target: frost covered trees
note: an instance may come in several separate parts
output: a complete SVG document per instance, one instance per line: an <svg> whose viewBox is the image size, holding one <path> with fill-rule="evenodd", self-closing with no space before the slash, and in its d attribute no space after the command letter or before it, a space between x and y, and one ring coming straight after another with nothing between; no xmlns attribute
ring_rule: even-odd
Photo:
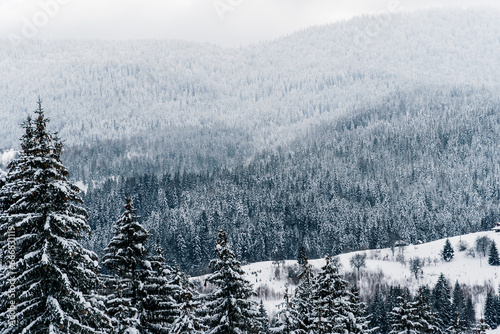
<svg viewBox="0 0 500 334"><path fill-rule="evenodd" d="M496 245L497 244L493 241L490 246L489 252L488 263L493 266L500 266L500 260L498 252Z"/></svg>
<svg viewBox="0 0 500 334"><path fill-rule="evenodd" d="M312 267L309 263L307 257L302 257L301 271L298 277L299 279L299 283L295 290L294 299L293 297L292 302L299 315L299 324L302 331L299 333L309 333L314 327L314 310L315 306L313 300L313 295L314 273Z"/></svg>
<svg viewBox="0 0 500 334"><path fill-rule="evenodd" d="M446 239L445 245L441 253L441 255L444 261L448 262L452 260L454 256L454 251L449 239Z"/></svg>
<svg viewBox="0 0 500 334"><path fill-rule="evenodd" d="M279 310L276 316L276 325L269 331L274 334L299 334L304 333L303 329L303 325L300 319L300 315L295 306L289 293L289 286L286 284L284 296L284 301L278 306Z"/></svg>
<svg viewBox="0 0 500 334"><path fill-rule="evenodd" d="M109 294L107 299L108 313L118 321L114 329L119 333L136 330L141 327L140 320L140 315L142 311L141 295L143 288L143 282L147 274L146 270L149 266L149 262L146 261L147 254L145 245L150 236L149 232L137 221L137 217L130 197L127 197L124 212L119 220L115 223L115 233L105 250L105 254L103 257L103 265L115 275L108 283Z"/></svg>
<svg viewBox="0 0 500 334"><path fill-rule="evenodd" d="M83 234L90 232L86 211L81 207L82 201L79 195L79 189L67 179L68 171L61 161L62 143L55 133L47 131L48 120L45 115L39 100L38 107L32 120L29 116L22 126L25 132L21 140L21 151L18 158L10 164L9 171L4 184L0 191L0 200L2 204L0 216L0 230L2 234L2 248L6 252L10 239L15 247L15 255L9 268L2 275L1 282L15 282L10 290L2 289L0 317L0 334L18 333L104 333L109 326L109 321L96 294L99 283L97 272L98 266L96 254L82 247L79 242ZM16 319L11 323L5 307L12 302L16 307Z"/></svg>
<svg viewBox="0 0 500 334"><path fill-rule="evenodd" d="M243 277L244 273L234 254L228 244L226 233L222 229L219 233L216 248L216 258L209 263L213 271L207 278L206 281L214 286L214 290L207 296L205 306L209 313L205 317L208 334L230 334L253 333L260 325L258 320L259 314L257 304L249 299L253 292L252 288L249 282Z"/></svg>
<svg viewBox="0 0 500 334"><path fill-rule="evenodd" d="M317 274L313 288L314 312L314 330L318 333L367 333L368 323L365 316L365 307L359 298L359 294L356 288L348 289L348 282L344 280L338 272L336 265L331 261L330 256L326 255L326 263Z"/></svg>

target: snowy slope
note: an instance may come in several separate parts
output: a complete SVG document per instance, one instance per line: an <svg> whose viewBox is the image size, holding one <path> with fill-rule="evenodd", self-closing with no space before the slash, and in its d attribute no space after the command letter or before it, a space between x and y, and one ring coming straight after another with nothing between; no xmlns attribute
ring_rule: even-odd
<svg viewBox="0 0 500 334"><path fill-rule="evenodd" d="M486 287L493 287L496 291L500 283L500 268L488 265L487 258L477 256L473 257L466 255L467 251L458 252L458 241L466 242L470 248L474 248L477 237L486 236L500 245L500 233L489 231L469 234L450 238L451 243L455 251L455 255L451 262L445 262L441 259L440 255L445 243L444 239L418 245L410 245L403 248L396 248L393 254L391 249L372 250L348 253L339 255L342 273L352 272L349 262L350 258L357 253L367 253L366 267L361 270L360 277L361 282L359 286L362 294L369 293L367 284L368 278L379 280L379 283L385 283L396 285L409 286L413 294L420 285L434 286L440 274L444 272L452 287L457 279L459 283L473 287L475 292L473 301L476 306L477 315L481 316L486 294ZM261 296L270 315L276 313L276 307L281 301L282 295L286 284L291 282L287 279L288 268L296 265L296 261L290 260L279 265L269 261L250 264L243 267L247 278L253 285L257 292L261 291ZM401 252L406 260L417 257L426 259L423 274L419 279L415 279L408 266L396 261L396 258ZM323 259L309 261L317 269L324 265ZM267 297L262 291L268 290Z"/></svg>

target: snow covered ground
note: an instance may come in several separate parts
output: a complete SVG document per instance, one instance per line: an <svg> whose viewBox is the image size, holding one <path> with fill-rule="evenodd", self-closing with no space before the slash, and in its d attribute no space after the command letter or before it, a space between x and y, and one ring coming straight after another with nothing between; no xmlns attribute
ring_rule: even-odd
<svg viewBox="0 0 500 334"><path fill-rule="evenodd" d="M487 257L480 257L475 248L475 242L478 237L485 236L493 240L500 246L500 233L491 231L475 233L449 238L454 250L454 258L449 262L442 261L440 254L445 244L445 239L435 241L418 245L410 245L403 247L396 247L394 252L390 249L371 250L342 254L338 256L342 265L341 272L352 271L349 261L351 257L357 253L367 253L366 268L361 269L359 286L362 291L370 288L367 282L371 280L377 280L381 283L406 286L414 293L420 285L434 286L440 274L443 273L449 279L451 287L457 282L468 285L473 291L477 315L481 317L486 293L485 287L489 286L497 291L500 283L500 267L489 266ZM281 303L286 282L293 286L288 277L288 269L296 265L296 261L291 260L280 263L279 265L270 261L255 263L243 266L247 279L252 283L255 290L259 291L270 316L276 312L276 306ZM422 274L417 280L410 270L408 260L417 257L425 260ZM468 245L468 249L475 249L475 257L467 254L467 250L459 251L458 245L460 241L464 242ZM324 259L310 260L310 263L317 269L324 265ZM401 260L404 256L406 264L396 258Z"/></svg>

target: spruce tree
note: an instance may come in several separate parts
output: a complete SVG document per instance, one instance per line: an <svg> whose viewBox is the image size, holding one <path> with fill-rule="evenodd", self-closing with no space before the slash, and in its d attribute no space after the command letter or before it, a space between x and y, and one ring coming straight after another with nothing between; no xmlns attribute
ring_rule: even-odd
<svg viewBox="0 0 500 334"><path fill-rule="evenodd" d="M261 334L265 334L269 333L269 317L263 303L262 299L261 299L259 307L259 316L261 324L261 328L260 332Z"/></svg>
<svg viewBox="0 0 500 334"><path fill-rule="evenodd" d="M349 334L355 334L369 333L373 332L369 329L370 320L369 322L366 309L366 304L361 301L359 294L359 290L356 285L350 288L350 295L348 313L347 311L348 319L346 328Z"/></svg>
<svg viewBox="0 0 500 334"><path fill-rule="evenodd" d="M444 261L448 262L452 260L454 256L454 250L448 238L445 243L445 245L441 253L442 257Z"/></svg>
<svg viewBox="0 0 500 334"><path fill-rule="evenodd" d="M452 311L450 299L450 289L448 281L443 274L441 274L433 290L432 298L433 300L433 309L441 320L441 329L444 330L450 326L452 318Z"/></svg>
<svg viewBox="0 0 500 334"><path fill-rule="evenodd" d="M487 324L494 330L497 326L497 319L496 298L494 294L490 291L489 291L486 298L484 310L484 319Z"/></svg>
<svg viewBox="0 0 500 334"><path fill-rule="evenodd" d="M147 251L145 245L150 235L139 222L130 197L127 197L124 212L121 217L115 224L115 233L104 252L103 261L103 265L114 274L114 279L108 283L111 292L107 299L108 313L112 316L116 318L117 322L115 330L119 333L130 331L137 330L141 327L140 320L143 306L141 301L142 297L144 280L147 274L146 270L149 266L146 260Z"/></svg>
<svg viewBox="0 0 500 334"><path fill-rule="evenodd" d="M314 325L314 310L315 308L313 300L313 291L314 275L312 267L309 263L307 257L304 257L301 267L301 271L298 277L299 279L299 283L295 290L294 296L292 300L292 303L299 315L299 321L300 329L305 333L309 333L312 329Z"/></svg>
<svg viewBox="0 0 500 334"><path fill-rule="evenodd" d="M493 241L490 246L489 252L488 263L493 266L500 266L500 260L498 252L496 245L497 244Z"/></svg>
<svg viewBox="0 0 500 334"><path fill-rule="evenodd" d="M368 313L371 315L370 320L370 326L373 330L373 333L378 334L384 334L389 332L390 330L389 318L388 317L386 305L383 298L378 289L377 290L373 300L368 309Z"/></svg>
<svg viewBox="0 0 500 334"><path fill-rule="evenodd" d="M466 322L467 315L466 314L466 303L463 291L458 281L456 281L453 291L452 306L452 312L453 322L452 326L457 330L461 328L465 329L467 327Z"/></svg>
<svg viewBox="0 0 500 334"><path fill-rule="evenodd" d="M209 312L205 318L208 334L234 334L251 333L259 326L258 321L259 314L257 304L253 301L249 299L254 293L250 284L243 276L244 272L227 242L227 235L222 229L219 233L216 248L216 252L217 258L211 261L210 268L214 271L207 277L206 281L214 286L214 290L207 296L207 300L205 306Z"/></svg>
<svg viewBox="0 0 500 334"><path fill-rule="evenodd" d="M199 316L201 305L201 303L195 290L192 284L185 273L179 271L178 267L175 267L171 280L168 285L169 289L168 293L173 296L173 300L175 301L175 307L177 310L177 314L169 328L168 333L175 334L198 334L205 333L206 326L204 325L202 320Z"/></svg>
<svg viewBox="0 0 500 334"><path fill-rule="evenodd" d="M276 334L301 334L305 333L303 324L301 324L300 316L293 303L289 293L288 285L286 285L285 290L284 298L284 302L278 305L279 311L276 315L276 325L272 328L271 328L270 332Z"/></svg>
<svg viewBox="0 0 500 334"><path fill-rule="evenodd" d="M398 303L392 310L390 314L392 330L391 329L390 334L399 334L403 333L408 334L416 334L420 333L422 329L422 325L420 324L414 304L408 301L406 295L401 295L403 296L398 297Z"/></svg>
<svg viewBox="0 0 500 334"><path fill-rule="evenodd" d="M439 320L436 314L432 312L426 292L424 287L420 287L417 293L416 300L412 304L413 308L415 311L415 317L419 324L419 329L420 333L441 333L439 324Z"/></svg>
<svg viewBox="0 0 500 334"><path fill-rule="evenodd" d="M142 291L142 305L144 310L141 315L141 319L142 329L144 333L168 333L168 327L172 324L173 318L178 314L176 311L177 304L171 295L172 287L168 284L172 277L172 268L166 265L163 255L163 250L158 244L156 247L156 255L148 257L149 266Z"/></svg>
<svg viewBox="0 0 500 334"><path fill-rule="evenodd" d="M47 129L48 120L45 115L39 100L33 121L29 116L22 126L26 130L21 140L21 151L18 158L9 165L9 171L0 193L1 210L0 217L0 232L2 236L2 246L4 254L8 251L9 231L16 234L11 236L15 246L15 255L12 259L12 266L5 270L0 278L2 282L16 281L12 291L2 289L0 301L0 334L19 333L104 333L109 326L110 319L104 314L103 306L96 295L96 291L99 285L97 255L82 247L79 242L85 233L90 233L86 211L81 207L82 201L79 195L79 189L67 179L68 171L61 161L62 144L55 133L50 133ZM12 301L17 306L15 322L9 322L9 311L5 308Z"/></svg>
<svg viewBox="0 0 500 334"><path fill-rule="evenodd" d="M466 314L465 321L465 327L469 329L470 328L476 323L475 313L475 309L472 300L473 299L469 296L467 299L465 309L465 316Z"/></svg>
<svg viewBox="0 0 500 334"><path fill-rule="evenodd" d="M368 323L365 314L365 307L359 298L359 294L356 288L348 289L348 282L341 277L335 264L330 260L330 256L326 255L326 263L317 274L313 288L314 312L314 331L318 333L367 333Z"/></svg>

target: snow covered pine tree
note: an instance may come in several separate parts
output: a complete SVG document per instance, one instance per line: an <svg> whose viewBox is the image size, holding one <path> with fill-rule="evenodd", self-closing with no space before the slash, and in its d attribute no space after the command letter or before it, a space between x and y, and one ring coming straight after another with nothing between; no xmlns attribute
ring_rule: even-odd
<svg viewBox="0 0 500 334"><path fill-rule="evenodd" d="M227 235L222 229L219 233L216 248L217 258L211 261L210 266L213 271L205 281L211 283L215 288L207 297L207 301L205 305L209 313L205 318L208 329L205 333L212 334L241 334L258 333L260 325L258 308L256 302L249 300L249 298L253 293L250 283L243 278L244 273L234 255L227 242Z"/></svg>
<svg viewBox="0 0 500 334"><path fill-rule="evenodd" d="M0 200L3 204L0 216L0 229L4 253L7 249L7 238L9 230L15 230L15 263L10 269L4 272L1 281L6 282L15 281L12 292L2 289L0 317L0 334L23 333L105 333L111 320L104 313L104 305L100 304L95 293L99 283L97 272L98 263L96 254L83 248L78 241L84 233L90 233L86 211L80 206L82 202L79 196L79 189L67 180L68 171L61 162L62 144L56 134L47 131L48 120L45 116L39 99L34 121L30 117L22 124L26 134L22 137L20 156L10 164L6 181L0 192ZM10 323L6 307L11 301L17 306L15 323Z"/></svg>
<svg viewBox="0 0 500 334"><path fill-rule="evenodd" d="M114 278L107 283L108 288L111 292L107 299L108 313L116 319L115 332L120 334L127 333L137 333L141 327L140 320L140 316L142 312L141 292L149 264L146 260L146 249L145 245L150 235L139 222L132 204L131 198L127 196L126 201L125 210L121 217L115 224L115 234L105 250L105 255L103 257L103 265L107 268L114 274Z"/></svg>

